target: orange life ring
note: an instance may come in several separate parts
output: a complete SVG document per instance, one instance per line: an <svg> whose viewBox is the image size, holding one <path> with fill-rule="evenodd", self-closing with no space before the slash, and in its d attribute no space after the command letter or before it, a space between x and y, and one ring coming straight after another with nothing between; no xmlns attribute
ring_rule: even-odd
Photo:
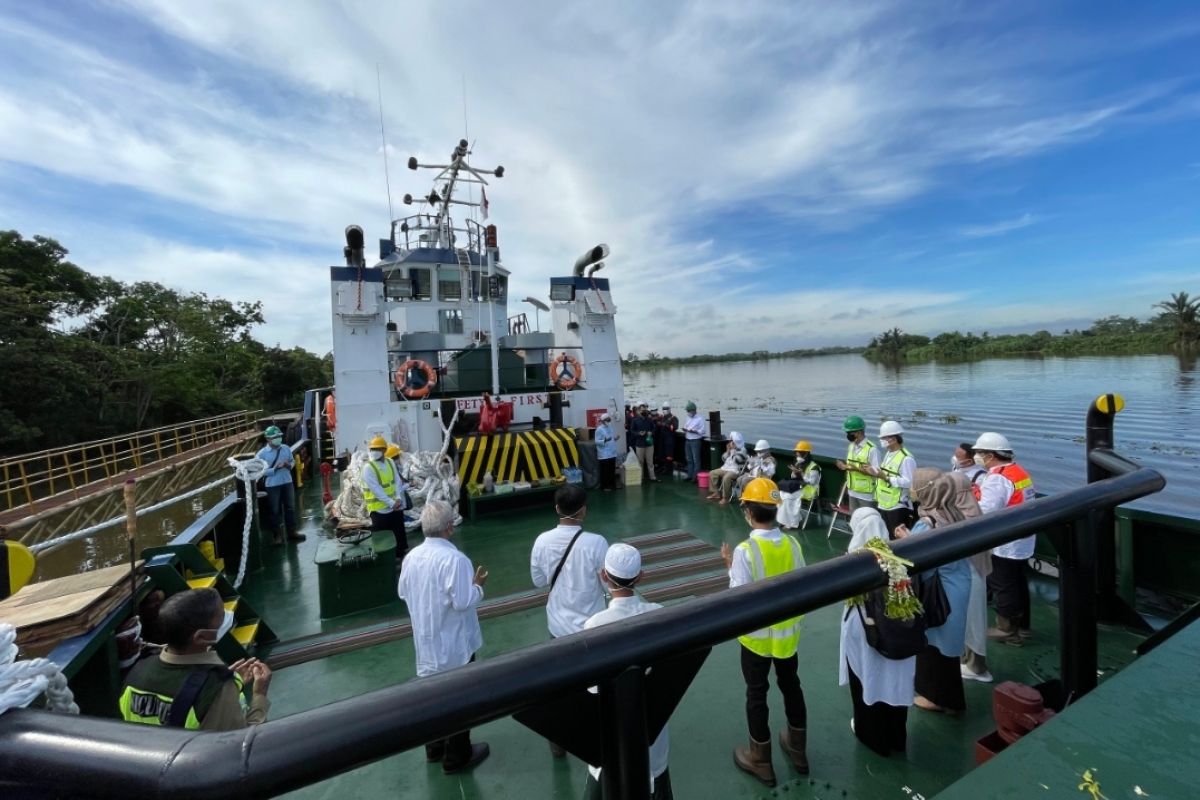
<svg viewBox="0 0 1200 800"><path fill-rule="evenodd" d="M415 400L427 397L436 385L437 381L437 372L432 366L423 360L415 359L408 359L395 373L394 380L396 388L405 398Z"/></svg>
<svg viewBox="0 0 1200 800"><path fill-rule="evenodd" d="M559 388L565 390L573 389L583 377L583 368L578 359L571 355L562 352L554 361L551 366L551 374L555 385Z"/></svg>

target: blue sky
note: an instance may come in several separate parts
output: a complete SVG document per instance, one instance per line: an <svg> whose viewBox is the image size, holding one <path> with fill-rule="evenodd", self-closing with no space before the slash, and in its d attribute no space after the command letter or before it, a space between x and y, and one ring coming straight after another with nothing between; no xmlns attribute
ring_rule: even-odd
<svg viewBox="0 0 1200 800"><path fill-rule="evenodd" d="M586 246L608 241L622 350L671 354L861 343L893 325L908 331L1063 329L1114 313L1144 317L1173 290L1200 291L1200 6L1194 3L1014 2L648 4L304 2L122 0L40 4L0 1L0 227L57 237L89 271L265 303L264 342L329 349L327 266L339 262L344 225L363 224L370 242L386 230L387 207L378 124L376 64L382 73L393 195L426 192L425 178L403 168L407 155L441 160L464 131L464 115L479 165L505 164L508 175L488 191L515 297L546 295L548 276L563 273Z"/></svg>

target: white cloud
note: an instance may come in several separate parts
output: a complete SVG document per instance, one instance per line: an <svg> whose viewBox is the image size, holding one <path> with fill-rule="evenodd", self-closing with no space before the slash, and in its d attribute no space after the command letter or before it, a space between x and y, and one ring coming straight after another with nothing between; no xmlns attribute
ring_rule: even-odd
<svg viewBox="0 0 1200 800"><path fill-rule="evenodd" d="M765 259L737 223L756 216L754 232L776 223L781 239L801 231L854 229L886 209L927 192L955 165L1024 157L1101 133L1157 97L1153 93L1065 100L1053 76L1022 72L1022 59L1045 58L1039 42L994 48L976 39L946 45L939 26L983 11L943 8L915 17L887 4L624 5L595 9L563 5L238 2L224 0L184 6L169 0L127 0L120 7L182 42L173 52L184 68L160 69L108 43L0 19L0 44L23 48L27 75L0 86L0 151L7 160L94 184L129 187L209 216L217 238L253 243L204 245L164 231L125 231L121 246L66 240L84 266L128 279L148 273L167 283L223 295L268 297L266 340L328 349L327 326L312 324L312 309L326 306L324 266L340 261L342 227L359 222L373 241L387 227L376 98L376 64L382 74L394 197L427 192L426 178L403 169L407 154L437 161L463 131L463 84L477 163L508 167L489 194L515 296L545 296L548 276L563 273L582 249L603 240L614 247L607 271L620 308L622 349L694 352L716 346L704 333L725 325L730 349L756 349L765 340L822 335L856 337L890 326L889 308L917 307L939 315L963 293L891 292L903 305L858 304L856 290L809 292L796 264ZM964 228L965 237L995 236L1039 221L1028 212L1016 220ZM695 233L703 221L727 221L728 240ZM827 308L866 308L858 319L831 319ZM662 314L666 297L672 309L713 309L711 313Z"/></svg>
<svg viewBox="0 0 1200 800"><path fill-rule="evenodd" d="M989 224L966 226L960 229L960 235L970 238L981 238L998 236L1033 225L1039 220L1027 212L1016 218Z"/></svg>

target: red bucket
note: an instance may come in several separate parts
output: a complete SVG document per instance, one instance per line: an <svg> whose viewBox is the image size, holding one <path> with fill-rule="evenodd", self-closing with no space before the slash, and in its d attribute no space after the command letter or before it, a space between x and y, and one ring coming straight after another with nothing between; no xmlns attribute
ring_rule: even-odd
<svg viewBox="0 0 1200 800"><path fill-rule="evenodd" d="M699 472L697 476L698 488L705 489L709 488L709 472Z"/></svg>

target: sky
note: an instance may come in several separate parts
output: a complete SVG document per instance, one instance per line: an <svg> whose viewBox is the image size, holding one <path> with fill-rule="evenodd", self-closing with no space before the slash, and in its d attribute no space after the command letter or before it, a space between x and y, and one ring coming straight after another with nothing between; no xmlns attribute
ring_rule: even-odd
<svg viewBox="0 0 1200 800"><path fill-rule="evenodd" d="M427 194L430 174L405 169L407 157L443 162L460 137L473 141L473 164L507 169L487 192L505 266L513 272L509 313L533 310L516 298L547 297L549 276L568 274L577 254L606 241L622 352L684 354L863 344L877 332L1063 330L1113 313L1144 318L1173 291L1200 293L1200 5L1192 2L915 2L561 3L167 0L35 3L0 0L0 228L55 237L90 272L263 303L266 322L255 334L268 345L330 349L328 266L340 264L345 225L360 224L370 243L387 234L389 181L398 218L403 193ZM391 167L385 180L380 105Z"/></svg>

